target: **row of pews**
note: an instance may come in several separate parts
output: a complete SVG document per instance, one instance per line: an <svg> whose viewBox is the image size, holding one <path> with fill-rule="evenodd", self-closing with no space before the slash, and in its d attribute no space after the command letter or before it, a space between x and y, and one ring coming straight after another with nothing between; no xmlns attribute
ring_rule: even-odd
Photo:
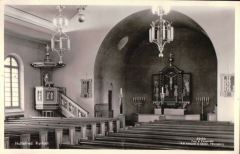
<svg viewBox="0 0 240 154"><path fill-rule="evenodd" d="M25 149L36 149L40 148L44 149L48 148L52 149L59 148L62 144L73 145L78 145L82 141L96 140L94 139L99 136L104 136L110 133L118 132L125 127L125 120L124 115L116 118L66 118L54 117L48 118L44 117L26 118L15 119L9 120L5 120L4 125L4 134L5 148L8 149L22 148Z"/></svg>
<svg viewBox="0 0 240 154"><path fill-rule="evenodd" d="M130 127L123 129L116 133L109 133L108 136L98 136L92 141L82 141L76 145L62 144L60 148L83 149L142 149L147 149L170 150L174 149L195 150L234 150L234 124L227 122L217 122L195 121L187 121L165 120L158 121L149 123L137 123L135 127Z"/></svg>
<svg viewBox="0 0 240 154"><path fill-rule="evenodd" d="M34 118L25 118L5 121L5 137L5 148L15 149L16 148L35 149L39 148L50 149L60 148L65 149L147 149L170 150L174 149L195 150L234 150L234 127L233 123L227 122L188 121L178 120L163 120L147 123L138 123L133 127L131 126L125 127L125 116L121 116L116 118L44 118L40 117Z"/></svg>

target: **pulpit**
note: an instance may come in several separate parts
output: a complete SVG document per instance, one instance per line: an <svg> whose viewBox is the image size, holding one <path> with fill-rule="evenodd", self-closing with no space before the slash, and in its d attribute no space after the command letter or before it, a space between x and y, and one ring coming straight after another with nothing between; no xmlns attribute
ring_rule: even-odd
<svg viewBox="0 0 240 154"><path fill-rule="evenodd" d="M49 51L50 49L48 45L46 47L46 51L44 61L42 61L32 62L31 65L32 67L40 70L40 76L41 86L36 86L35 89L35 109L38 110L42 111L42 115L44 116L49 114L47 113L49 113L53 114L55 111L59 109L58 98L59 100L59 95L58 95L60 92L65 93L66 91L66 89L62 87L58 87L54 86L54 84L52 80L53 76L53 71L56 69L61 68L65 66L65 64L61 63L56 63L51 60Z"/></svg>
<svg viewBox="0 0 240 154"><path fill-rule="evenodd" d="M54 87L48 87L38 86L40 87L35 87L35 94L36 110L55 110L59 109L58 100L57 101L58 97L58 89Z"/></svg>

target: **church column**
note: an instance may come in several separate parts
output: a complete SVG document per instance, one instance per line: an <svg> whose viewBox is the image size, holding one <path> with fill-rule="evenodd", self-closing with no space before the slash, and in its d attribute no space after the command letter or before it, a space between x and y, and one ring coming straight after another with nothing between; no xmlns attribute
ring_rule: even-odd
<svg viewBox="0 0 240 154"><path fill-rule="evenodd" d="M4 137L4 146L5 144L4 148L7 149L9 148L9 141L10 137Z"/></svg>
<svg viewBox="0 0 240 154"><path fill-rule="evenodd" d="M64 129L55 129L55 138L56 144L56 148L59 149L60 145L61 144L62 144L63 130Z"/></svg>
<svg viewBox="0 0 240 154"><path fill-rule="evenodd" d="M46 131L40 131L39 133L39 137L40 141L41 149L45 149L48 148L48 132Z"/></svg>
<svg viewBox="0 0 240 154"><path fill-rule="evenodd" d="M108 121L108 125L109 129L108 130L109 132L113 132L113 121Z"/></svg>
<svg viewBox="0 0 240 154"><path fill-rule="evenodd" d="M95 140L96 134L96 123L94 123L91 125L92 139L93 140Z"/></svg>
<svg viewBox="0 0 240 154"><path fill-rule="evenodd" d="M76 143L75 132L75 127L71 127L73 128L69 128L69 136L70 144L73 145Z"/></svg>
<svg viewBox="0 0 240 154"><path fill-rule="evenodd" d="M85 139L86 141L87 137L87 126L85 125L81 127L82 139Z"/></svg>
<svg viewBox="0 0 240 154"><path fill-rule="evenodd" d="M105 136L105 122L101 122L100 127L101 127L100 131L101 129L101 135L104 136Z"/></svg>
<svg viewBox="0 0 240 154"><path fill-rule="evenodd" d="M20 140L21 148L25 149L29 149L30 147L30 134L23 134L20 136Z"/></svg>

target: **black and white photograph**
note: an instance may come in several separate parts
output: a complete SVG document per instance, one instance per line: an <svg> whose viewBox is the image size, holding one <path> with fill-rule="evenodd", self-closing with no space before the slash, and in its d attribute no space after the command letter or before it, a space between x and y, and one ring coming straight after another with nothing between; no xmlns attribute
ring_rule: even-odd
<svg viewBox="0 0 240 154"><path fill-rule="evenodd" d="M104 150L108 153L112 150L119 152L129 152L129 150L146 150L150 152L158 150L163 153L184 151L189 152L222 152L231 154L239 153L239 109L240 91L239 77L240 71L238 59L239 53L240 2L226 2L200 1L196 2L170 1L135 1L135 3L120 2L68 1L61 0L52 2L33 1L23 3L1 2L2 12L2 31L3 36L1 52L2 60L1 81L2 127L3 151L16 154L28 149L54 150L58 149L60 153L67 149L76 153L80 153L86 150Z"/></svg>

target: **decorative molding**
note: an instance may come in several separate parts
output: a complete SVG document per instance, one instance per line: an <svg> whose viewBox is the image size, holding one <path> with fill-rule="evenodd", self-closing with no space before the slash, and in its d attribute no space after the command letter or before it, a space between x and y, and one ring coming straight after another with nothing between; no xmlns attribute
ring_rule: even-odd
<svg viewBox="0 0 240 154"><path fill-rule="evenodd" d="M39 32L39 33L43 34L42 36L36 35L32 36L33 33L31 30L32 33L28 33L32 35L25 34L21 33L23 32L17 31L12 27L9 29L4 29L4 34L8 34L6 35L20 39L23 39L29 41L35 42L37 43L44 44L44 45L48 43L49 43L50 39L49 41L51 35L46 35L48 34L41 32L43 33ZM37 32L33 34L38 34L38 32ZM38 36L39 37L34 37L34 36Z"/></svg>
<svg viewBox="0 0 240 154"><path fill-rule="evenodd" d="M38 28L36 29L39 29L46 32L46 28L49 32L50 33L55 31L55 28L53 24L49 21L33 15L15 8L10 6L5 6L4 11L5 20L11 22L12 22L16 24L21 24L27 27L33 28L34 30L37 26Z"/></svg>

